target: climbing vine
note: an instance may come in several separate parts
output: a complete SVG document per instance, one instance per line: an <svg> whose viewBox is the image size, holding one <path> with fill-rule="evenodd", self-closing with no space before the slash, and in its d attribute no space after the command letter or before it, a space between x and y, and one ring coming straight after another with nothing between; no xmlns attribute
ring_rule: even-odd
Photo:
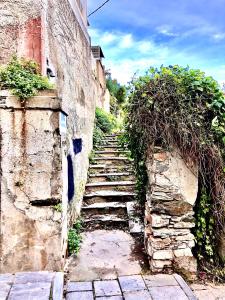
<svg viewBox="0 0 225 300"><path fill-rule="evenodd" d="M31 60L27 60L23 58L19 59L15 55L6 66L0 66L0 89L10 89L13 95L17 96L21 101L23 101L31 97L36 95L39 90L49 89L53 87L52 86L49 81L47 77L42 76L40 73L39 67L37 63Z"/></svg>
<svg viewBox="0 0 225 300"><path fill-rule="evenodd" d="M196 231L197 251L199 260L204 257L210 260L218 260L217 245L224 236L225 216L225 180L224 176L225 156L225 100L222 92L216 81L199 70L175 66L163 67L159 69L152 68L143 76L132 82L130 89L129 101L127 106L126 131L125 138L132 153L138 178L138 184L139 198L143 201L146 194L147 173L145 165L147 152L152 153L155 146L159 146L165 149L177 148L190 168L194 165L198 167L200 187L196 210Z"/></svg>

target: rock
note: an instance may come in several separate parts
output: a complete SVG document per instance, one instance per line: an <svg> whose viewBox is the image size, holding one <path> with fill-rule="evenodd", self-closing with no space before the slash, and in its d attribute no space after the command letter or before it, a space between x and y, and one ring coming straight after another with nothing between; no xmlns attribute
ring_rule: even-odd
<svg viewBox="0 0 225 300"><path fill-rule="evenodd" d="M173 259L173 254L172 250L159 250L153 253L153 259L158 260L168 260Z"/></svg>
<svg viewBox="0 0 225 300"><path fill-rule="evenodd" d="M165 226L169 225L169 219L163 219L162 216L154 214L151 215L152 219L152 227L160 228L161 227L167 227Z"/></svg>
<svg viewBox="0 0 225 300"><path fill-rule="evenodd" d="M185 248L187 249L182 249L174 250L174 253L175 257L183 257L188 256L192 257L192 255L193 257L192 252L190 248Z"/></svg>

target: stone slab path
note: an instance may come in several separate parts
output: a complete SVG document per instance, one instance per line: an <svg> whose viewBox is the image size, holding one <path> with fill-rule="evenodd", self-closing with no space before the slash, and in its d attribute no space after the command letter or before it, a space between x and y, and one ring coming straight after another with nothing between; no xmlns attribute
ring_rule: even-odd
<svg viewBox="0 0 225 300"><path fill-rule="evenodd" d="M174 274L175 275L158 274L160 275L144 275L122 276L112 280L102 280L86 282L68 282L67 287L66 300L137 300L197 300L191 289L187 285L180 275Z"/></svg>
<svg viewBox="0 0 225 300"><path fill-rule="evenodd" d="M191 287L194 293L197 297L197 299L202 300L225 300L225 285L216 285L212 283L208 283L206 284L192 284Z"/></svg>
<svg viewBox="0 0 225 300"><path fill-rule="evenodd" d="M90 281L98 279L114 279L119 276L126 275L138 274L142 272L142 261L140 256L139 258L135 252L135 241L130 234L121 230L96 230L94 231L82 233L83 240L79 254L75 257L71 257L68 262L69 268L68 266L69 278L73 281Z"/></svg>
<svg viewBox="0 0 225 300"><path fill-rule="evenodd" d="M0 300L50 300L63 300L64 274L59 272L56 273L52 272L20 272L22 273L10 274L0 274Z"/></svg>

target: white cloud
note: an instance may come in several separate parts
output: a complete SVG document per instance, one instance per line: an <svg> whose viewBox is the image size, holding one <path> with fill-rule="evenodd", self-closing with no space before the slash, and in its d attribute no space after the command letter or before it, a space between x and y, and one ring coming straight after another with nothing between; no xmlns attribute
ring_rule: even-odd
<svg viewBox="0 0 225 300"><path fill-rule="evenodd" d="M168 36L173 37L177 37L180 35L177 33L173 32L173 30L171 26L167 25L162 25L164 26L160 26L156 28L158 32L158 33Z"/></svg>
<svg viewBox="0 0 225 300"><path fill-rule="evenodd" d="M101 41L104 45L114 43L112 42L116 41L117 38L116 35L115 35L111 33L106 33L108 32L104 33L104 34L101 39Z"/></svg>
<svg viewBox="0 0 225 300"><path fill-rule="evenodd" d="M126 33L113 31L111 32L105 31L105 32L98 29L91 29L89 32L92 38L93 43L101 46L105 55L105 59L103 63L106 65L106 69L110 69L113 77L118 79L121 83L125 84L130 81L136 72L140 75L144 73L151 66L159 67L161 65L179 64L185 66L189 65L193 68L199 68L206 71L207 74L212 76L221 82L225 81L225 66L221 66L217 68L206 65L205 60L194 54L187 48L178 51L176 45L170 44L165 45L160 43L156 43L153 39L137 39L130 33Z"/></svg>
<svg viewBox="0 0 225 300"><path fill-rule="evenodd" d="M120 47L125 49L130 48L134 45L134 42L132 34L127 34L123 36L121 36L122 38L120 43Z"/></svg>
<svg viewBox="0 0 225 300"><path fill-rule="evenodd" d="M154 47L153 43L149 41L141 41L140 43L139 41L138 48L138 49L141 53L145 54L152 50Z"/></svg>
<svg viewBox="0 0 225 300"><path fill-rule="evenodd" d="M213 39L217 41L221 41L221 40L225 39L225 33L217 33L213 35Z"/></svg>

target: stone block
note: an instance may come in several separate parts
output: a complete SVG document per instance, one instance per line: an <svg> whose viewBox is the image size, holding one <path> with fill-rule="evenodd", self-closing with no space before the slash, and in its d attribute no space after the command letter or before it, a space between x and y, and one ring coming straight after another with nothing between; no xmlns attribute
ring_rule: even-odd
<svg viewBox="0 0 225 300"><path fill-rule="evenodd" d="M150 261L150 267L153 272L159 272L163 270L165 268L171 268L172 266L172 261L170 260L155 260L155 259Z"/></svg>
<svg viewBox="0 0 225 300"><path fill-rule="evenodd" d="M117 280L106 280L104 281L94 281L94 286L95 294L97 297L108 296L117 296L121 295L121 292L120 287Z"/></svg>
<svg viewBox="0 0 225 300"><path fill-rule="evenodd" d="M178 286L178 282L176 280L173 276L174 275L163 274L160 274L156 275L144 275L143 277L146 284L148 288L151 287L155 287L172 286Z"/></svg>
<svg viewBox="0 0 225 300"><path fill-rule="evenodd" d="M187 249L182 249L174 250L174 253L175 257L183 257L188 256L186 257L191 257L193 256L192 252L190 248L185 248Z"/></svg>
<svg viewBox="0 0 225 300"><path fill-rule="evenodd" d="M158 260L172 260L173 258L173 251L171 250L157 250L159 251L155 251L153 254L153 259Z"/></svg>
<svg viewBox="0 0 225 300"><path fill-rule="evenodd" d="M185 294L183 290L178 286L163 286L159 287L150 287L149 290L153 300L160 300L158 299L169 300L173 299L180 300L188 300L188 298Z"/></svg>
<svg viewBox="0 0 225 300"><path fill-rule="evenodd" d="M169 226L169 219L166 219L162 218L162 216L154 214L151 215L152 219L152 227L155 228L153 227L157 228L166 227L168 224Z"/></svg>
<svg viewBox="0 0 225 300"><path fill-rule="evenodd" d="M49 300L51 289L51 283L49 282L31 282L33 283L21 284L14 284L11 289L9 295L8 300L12 300L19 299L17 300L30 299Z"/></svg>
<svg viewBox="0 0 225 300"><path fill-rule="evenodd" d="M123 276L118 278L121 287L123 292L131 292L135 291L144 290L146 289L146 286L144 281L142 277L143 276L138 275L135 275L131 276Z"/></svg>
<svg viewBox="0 0 225 300"><path fill-rule="evenodd" d="M67 285L67 292L73 292L88 291L92 291L92 282L69 282Z"/></svg>
<svg viewBox="0 0 225 300"><path fill-rule="evenodd" d="M124 299L127 300L138 300L136 299L145 300L152 300L152 298L149 292L150 291L144 290L140 291L136 291L127 293L124 293Z"/></svg>
<svg viewBox="0 0 225 300"><path fill-rule="evenodd" d="M3 282L0 282L0 299L2 300L6 300L8 297L9 292L11 288L11 284Z"/></svg>
<svg viewBox="0 0 225 300"><path fill-rule="evenodd" d="M75 292L67 293L66 296L66 300L94 300L93 293L94 292L84 291L82 292Z"/></svg>

